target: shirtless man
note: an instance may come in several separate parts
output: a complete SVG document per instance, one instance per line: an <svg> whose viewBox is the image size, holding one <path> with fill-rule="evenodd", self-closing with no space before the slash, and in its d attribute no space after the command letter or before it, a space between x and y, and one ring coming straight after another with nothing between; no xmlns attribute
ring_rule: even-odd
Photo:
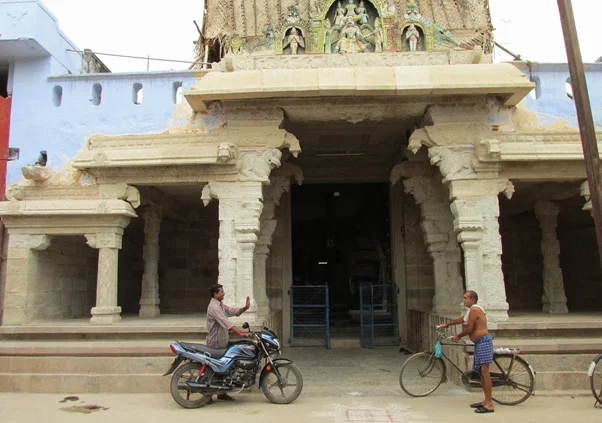
<svg viewBox="0 0 602 423"><path fill-rule="evenodd" d="M475 408L475 413L490 413L494 412L494 406L492 400L492 385L489 368L493 360L493 345L492 338L488 331L486 315L482 307L477 304L478 296L476 292L469 290L464 293L463 298L464 306L469 309L466 315L441 326L443 328L455 325L463 324L463 330L452 338L455 342L459 342L462 337L468 335L474 344L474 354L473 375L480 375L481 384L485 397L484 401L471 404L471 408Z"/></svg>

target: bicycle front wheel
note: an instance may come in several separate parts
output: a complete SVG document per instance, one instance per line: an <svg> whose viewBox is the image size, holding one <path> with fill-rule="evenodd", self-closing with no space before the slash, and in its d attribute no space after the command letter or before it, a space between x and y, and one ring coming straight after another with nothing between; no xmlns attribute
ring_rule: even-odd
<svg viewBox="0 0 602 423"><path fill-rule="evenodd" d="M408 358L401 368L400 375L400 385L403 391L407 394L414 397L423 397L428 395L435 391L444 380L446 372L446 367L444 361L440 358L435 357L432 353L423 353L415 354Z"/></svg>
<svg viewBox="0 0 602 423"><path fill-rule="evenodd" d="M602 403L602 355L600 355L594 359L590 365L588 372L590 378L590 382L591 390L594 396L598 403Z"/></svg>
<svg viewBox="0 0 602 423"><path fill-rule="evenodd" d="M490 372L493 385L492 400L503 405L516 405L522 403L531 396L534 391L534 373L528 363L522 358L518 356L513 358L512 354L506 355L496 355L493 362L490 366Z"/></svg>

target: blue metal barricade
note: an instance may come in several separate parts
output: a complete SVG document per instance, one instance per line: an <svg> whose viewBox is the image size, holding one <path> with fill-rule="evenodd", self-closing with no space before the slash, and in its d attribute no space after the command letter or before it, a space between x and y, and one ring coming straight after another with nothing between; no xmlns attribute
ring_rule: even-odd
<svg viewBox="0 0 602 423"><path fill-rule="evenodd" d="M289 292L291 299L291 329L290 346L322 346L330 349L329 314L329 306L328 285L294 285Z"/></svg>
<svg viewBox="0 0 602 423"><path fill-rule="evenodd" d="M373 348L379 346L398 345L400 344L398 324L397 296L397 289L396 285L386 284L377 285L373 284L365 284L360 287L360 346L367 348Z"/></svg>

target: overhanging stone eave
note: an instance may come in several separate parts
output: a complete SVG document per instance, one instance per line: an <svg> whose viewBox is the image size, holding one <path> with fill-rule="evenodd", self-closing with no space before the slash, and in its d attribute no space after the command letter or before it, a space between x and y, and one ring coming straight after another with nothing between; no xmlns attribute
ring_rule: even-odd
<svg viewBox="0 0 602 423"><path fill-rule="evenodd" d="M585 161L579 131L549 132L522 132L499 134L493 139L483 140L477 145L477 158L482 162L501 162L558 162ZM596 134L598 139L602 139L602 130ZM602 144L598 145L602 150Z"/></svg>
<svg viewBox="0 0 602 423"><path fill-rule="evenodd" d="M4 218L24 218L35 219L53 217L84 217L88 218L100 216L109 216L133 218L137 217L133 207L126 201L115 199L96 199L74 200L57 199L55 200L34 200L12 201L4 201L0 202L0 217Z"/></svg>
<svg viewBox="0 0 602 423"><path fill-rule="evenodd" d="M208 104L214 101L228 101L259 99L299 98L322 97L372 97L376 96L405 97L425 97L494 95L502 97L505 105L511 107L517 104L534 88L534 84L526 79L526 75L510 64L493 64L489 65L418 66L335 69L324 68L316 69L296 69L239 71L226 73L216 72L209 74L184 95L194 111L206 112Z"/></svg>

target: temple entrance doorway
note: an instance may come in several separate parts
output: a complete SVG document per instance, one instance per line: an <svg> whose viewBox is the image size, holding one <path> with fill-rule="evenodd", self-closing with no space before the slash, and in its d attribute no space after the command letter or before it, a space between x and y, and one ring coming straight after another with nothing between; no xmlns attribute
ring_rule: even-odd
<svg viewBox="0 0 602 423"><path fill-rule="evenodd" d="M339 339L358 341L361 335L361 319L364 325L371 325L361 313L362 307L367 311L373 300L382 302L382 295L374 294L370 286L391 285L389 202L389 189L387 183L334 184L313 184L293 187L291 192L292 204L292 233L293 289L298 286L317 286L328 287L329 332L332 341ZM302 327L293 332L303 335ZM303 324L304 319L295 319L299 323Z"/></svg>

